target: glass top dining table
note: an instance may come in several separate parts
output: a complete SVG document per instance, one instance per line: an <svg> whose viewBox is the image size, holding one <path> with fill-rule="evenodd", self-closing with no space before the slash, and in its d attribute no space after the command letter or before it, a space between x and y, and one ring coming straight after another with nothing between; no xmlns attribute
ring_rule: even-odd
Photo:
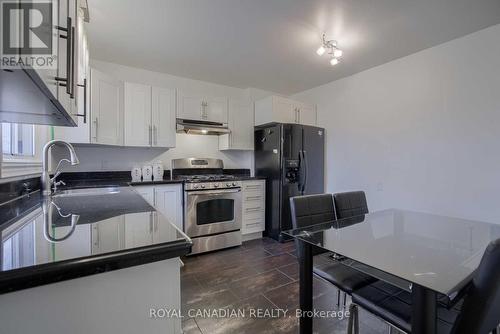
<svg viewBox="0 0 500 334"><path fill-rule="evenodd" d="M484 251L490 242L500 238L500 225L470 220L395 209L390 209L345 219L329 221L319 224L282 232L306 244L313 245L347 258L356 263L361 271L367 268L383 274L376 277L391 282L390 276L410 291L416 286L432 292L438 297L443 296L452 301L470 281L481 260Z"/></svg>

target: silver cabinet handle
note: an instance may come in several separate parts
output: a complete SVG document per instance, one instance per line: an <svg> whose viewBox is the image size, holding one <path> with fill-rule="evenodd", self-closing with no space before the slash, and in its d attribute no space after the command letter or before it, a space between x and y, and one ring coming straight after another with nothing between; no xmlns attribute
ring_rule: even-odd
<svg viewBox="0 0 500 334"><path fill-rule="evenodd" d="M156 125L153 125L153 131L154 145L157 145L158 141L157 138L157 134L158 134Z"/></svg>
<svg viewBox="0 0 500 334"><path fill-rule="evenodd" d="M208 116L206 108L208 106L208 102L204 101L202 101L202 119L206 120L207 118L208 120Z"/></svg>
<svg viewBox="0 0 500 334"><path fill-rule="evenodd" d="M256 207L252 208L248 208L247 207L246 212L253 212L260 211L263 209L260 207Z"/></svg>
<svg viewBox="0 0 500 334"><path fill-rule="evenodd" d="M260 225L261 223L262 222L258 222L254 223L248 223L244 225L248 227L249 226Z"/></svg>
<svg viewBox="0 0 500 334"><path fill-rule="evenodd" d="M248 196L247 195L246 200L255 200L260 199L263 197L261 196Z"/></svg>
<svg viewBox="0 0 500 334"><path fill-rule="evenodd" d="M149 232L152 233L153 231L153 225L152 212L150 212L149 217Z"/></svg>
<svg viewBox="0 0 500 334"><path fill-rule="evenodd" d="M149 145L152 145L152 127L150 124L148 127L148 134L149 138L148 141Z"/></svg>
<svg viewBox="0 0 500 334"><path fill-rule="evenodd" d="M301 123L301 109L299 108L298 107L297 112L298 119L297 123Z"/></svg>
<svg viewBox="0 0 500 334"><path fill-rule="evenodd" d="M94 245L98 248L99 248L100 242L99 229L97 224L94 228L95 232L96 238L94 242Z"/></svg>
<svg viewBox="0 0 500 334"><path fill-rule="evenodd" d="M256 185L251 185L245 186L245 189L260 189L262 186L259 184L254 184Z"/></svg>
<svg viewBox="0 0 500 334"><path fill-rule="evenodd" d="M94 122L95 126L95 130L94 137L97 142L98 136L98 118L96 117L93 122Z"/></svg>

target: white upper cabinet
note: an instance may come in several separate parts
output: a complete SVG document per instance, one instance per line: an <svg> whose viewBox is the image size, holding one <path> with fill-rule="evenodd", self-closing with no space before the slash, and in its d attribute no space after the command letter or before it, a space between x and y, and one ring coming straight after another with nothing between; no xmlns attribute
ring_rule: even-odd
<svg viewBox="0 0 500 334"><path fill-rule="evenodd" d="M125 122L124 135L124 146L151 146L152 142L151 106L151 86L125 82L124 87L124 118Z"/></svg>
<svg viewBox="0 0 500 334"><path fill-rule="evenodd" d="M123 145L123 82L96 70L92 69L91 74L91 143L111 145Z"/></svg>
<svg viewBox="0 0 500 334"><path fill-rule="evenodd" d="M125 146L156 147L175 147L175 90L166 88L154 87L147 85L126 82L125 85L125 104L124 108L125 128L124 132L125 142Z"/></svg>
<svg viewBox="0 0 500 334"><path fill-rule="evenodd" d="M255 125L260 125L273 122L284 123L292 123L308 125L316 125L316 108L290 99L278 96L271 96L255 102Z"/></svg>
<svg viewBox="0 0 500 334"><path fill-rule="evenodd" d="M75 66L74 78L75 85L74 90L74 114L78 127L54 127L54 135L55 139L59 139L74 143L83 143L87 144L91 142L90 125L91 121L90 110L90 77L89 56L88 43L83 18L83 13L80 7L76 21L75 54L74 58ZM66 94L65 87L59 86L60 94ZM67 98L71 99L69 94Z"/></svg>
<svg viewBox="0 0 500 334"><path fill-rule="evenodd" d="M295 107L298 114L298 123L305 125L317 126L317 118L316 107L301 103L297 103Z"/></svg>
<svg viewBox="0 0 500 334"><path fill-rule="evenodd" d="M175 108L176 99L175 90L171 89L156 87L152 87L152 108L153 140L153 146L158 147L176 147L176 112Z"/></svg>
<svg viewBox="0 0 500 334"><path fill-rule="evenodd" d="M254 122L254 111L252 106L246 101L236 100L230 99L229 103L228 122L228 126L231 132L228 134L219 136L219 150L254 150L254 130L253 126Z"/></svg>
<svg viewBox="0 0 500 334"><path fill-rule="evenodd" d="M215 97L211 98L205 98L205 109L206 119L204 120L215 122L224 123L228 123L228 99L221 97Z"/></svg>
<svg viewBox="0 0 500 334"><path fill-rule="evenodd" d="M183 91L178 91L178 99L177 114L177 118L183 119L194 120L198 120L203 119L204 115L204 99L202 96L186 95Z"/></svg>
<svg viewBox="0 0 500 334"><path fill-rule="evenodd" d="M187 93L179 90L178 95L177 118L182 119L191 120L206 121L222 123L228 123L228 99L224 97L209 97Z"/></svg>

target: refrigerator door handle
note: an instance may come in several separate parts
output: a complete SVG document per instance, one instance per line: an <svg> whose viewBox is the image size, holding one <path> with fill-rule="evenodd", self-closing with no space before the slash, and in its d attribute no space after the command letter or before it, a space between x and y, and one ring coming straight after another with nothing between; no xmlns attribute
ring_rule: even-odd
<svg viewBox="0 0 500 334"><path fill-rule="evenodd" d="M307 153L304 149L302 152L304 167L304 177L302 187L302 192L304 192L307 184L307 176L308 170L307 157Z"/></svg>
<svg viewBox="0 0 500 334"><path fill-rule="evenodd" d="M298 188L298 190L301 194L302 196L302 191L303 185L302 187L303 173L303 159L302 150L300 150L299 153L299 172L298 170L299 175L297 184Z"/></svg>

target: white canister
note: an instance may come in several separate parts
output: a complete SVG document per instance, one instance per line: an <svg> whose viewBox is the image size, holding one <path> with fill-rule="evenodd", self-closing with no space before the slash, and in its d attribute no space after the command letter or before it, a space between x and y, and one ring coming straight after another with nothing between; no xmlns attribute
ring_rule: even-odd
<svg viewBox="0 0 500 334"><path fill-rule="evenodd" d="M156 181L163 181L164 169L162 162L160 161L157 162L153 163L152 167L153 169L153 180Z"/></svg>
<svg viewBox="0 0 500 334"><path fill-rule="evenodd" d="M142 172L142 171L141 167L137 166L134 166L131 171L132 181L133 182L141 182Z"/></svg>
<svg viewBox="0 0 500 334"><path fill-rule="evenodd" d="M152 178L153 170L151 165L146 165L142 167L142 181L145 182L151 182L152 180Z"/></svg>

